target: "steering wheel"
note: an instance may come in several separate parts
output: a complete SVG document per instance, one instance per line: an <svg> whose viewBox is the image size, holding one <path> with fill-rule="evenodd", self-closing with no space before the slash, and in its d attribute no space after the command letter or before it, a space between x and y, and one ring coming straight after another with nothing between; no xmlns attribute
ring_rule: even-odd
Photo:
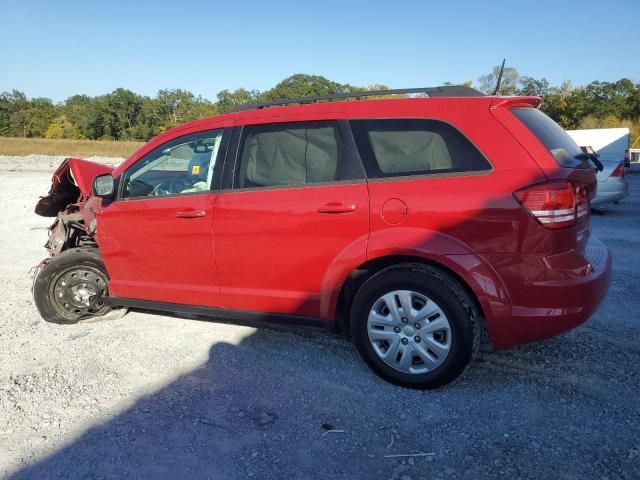
<svg viewBox="0 0 640 480"><path fill-rule="evenodd" d="M154 187L150 194L150 195L155 196L168 195L182 192L184 190L192 187L194 185L187 178L183 177L176 177L161 182Z"/></svg>

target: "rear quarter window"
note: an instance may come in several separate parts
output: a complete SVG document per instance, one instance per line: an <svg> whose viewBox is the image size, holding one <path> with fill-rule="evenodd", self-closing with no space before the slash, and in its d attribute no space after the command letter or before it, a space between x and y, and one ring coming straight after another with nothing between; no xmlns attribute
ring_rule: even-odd
<svg viewBox="0 0 640 480"><path fill-rule="evenodd" d="M576 168L586 168L588 167L583 160L576 158L583 152L577 144L564 130L564 129L549 117L538 109L530 107L511 108L512 113L531 131L550 153L561 167Z"/></svg>
<svg viewBox="0 0 640 480"><path fill-rule="evenodd" d="M378 178L460 172L469 172L491 170L491 165L475 146L456 128L444 122L431 119L376 119L374 120L351 120L351 126L368 178Z"/></svg>

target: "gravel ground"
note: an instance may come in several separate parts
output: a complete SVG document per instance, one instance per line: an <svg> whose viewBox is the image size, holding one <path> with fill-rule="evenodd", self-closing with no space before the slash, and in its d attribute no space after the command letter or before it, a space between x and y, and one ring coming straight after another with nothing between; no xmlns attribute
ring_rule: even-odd
<svg viewBox="0 0 640 480"><path fill-rule="evenodd" d="M31 155L19 157L14 156L0 155L0 172L7 171L40 171L49 173L49 179L51 173L59 166L66 157L65 156L39 155L35 154ZM86 159L115 166L121 163L125 159L116 157L100 157L95 156L91 157L86 157ZM42 196L46 191L40 193Z"/></svg>
<svg viewBox="0 0 640 480"><path fill-rule="evenodd" d="M32 213L37 196L48 190L50 172L0 172L0 283L3 293L0 303L0 477L40 478L327 478L406 479L503 478L636 479L640 477L640 334L638 288L640 284L640 175L631 176L632 196L591 219L594 231L614 252L614 272L610 294L595 316L577 330L549 341L498 353L482 354L459 381L438 391L418 392L389 385L372 374L348 342L325 332L237 326L133 311L121 319L70 326L51 325L41 321L31 299L29 269L40 261L49 221ZM389 454L434 454L389 458Z"/></svg>

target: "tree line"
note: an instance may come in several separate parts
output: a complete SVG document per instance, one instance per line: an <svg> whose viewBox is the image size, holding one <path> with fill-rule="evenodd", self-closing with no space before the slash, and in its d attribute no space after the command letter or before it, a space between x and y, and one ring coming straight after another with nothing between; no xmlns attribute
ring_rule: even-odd
<svg viewBox="0 0 640 480"><path fill-rule="evenodd" d="M231 111L238 106L277 99L352 92L366 90L388 90L384 84L361 87L335 82L321 76L294 74L267 91L241 89L220 91L215 102L181 89L162 89L153 97L143 96L121 87L108 94L97 96L75 95L57 104L46 98L29 98L18 90L0 93L0 136L81 139L147 140L167 129L188 121ZM538 95L543 101L541 109L566 129L584 128L629 127L632 131L632 144L640 135L640 84L627 79L611 82L594 81L585 86L573 87L569 81L552 87L547 80L520 75L515 68L505 68L499 94L505 95ZM499 68L495 67L489 74L481 76L475 86L471 80L464 83L487 93L494 93Z"/></svg>

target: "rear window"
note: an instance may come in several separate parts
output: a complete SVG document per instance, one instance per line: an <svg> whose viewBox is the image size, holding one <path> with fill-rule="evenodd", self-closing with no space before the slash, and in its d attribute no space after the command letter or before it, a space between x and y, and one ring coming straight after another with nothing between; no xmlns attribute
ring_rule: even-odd
<svg viewBox="0 0 640 480"><path fill-rule="evenodd" d="M491 165L472 143L454 127L441 121L428 119L378 119L374 120L351 120L352 130L369 178L382 178L386 177L491 170Z"/></svg>
<svg viewBox="0 0 640 480"><path fill-rule="evenodd" d="M583 153L575 141L553 120L538 109L529 107L511 109L512 113L532 132L551 154L561 167L580 168L588 167L584 162L576 157Z"/></svg>

